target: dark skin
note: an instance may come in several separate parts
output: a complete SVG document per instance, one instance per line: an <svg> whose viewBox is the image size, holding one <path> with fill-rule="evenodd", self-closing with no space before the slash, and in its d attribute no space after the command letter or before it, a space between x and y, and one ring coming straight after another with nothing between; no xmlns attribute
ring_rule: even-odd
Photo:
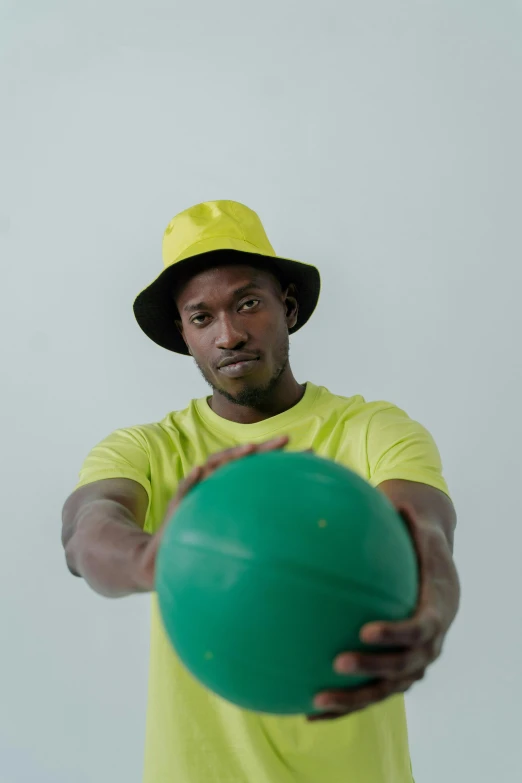
<svg viewBox="0 0 522 783"><path fill-rule="evenodd" d="M297 320L298 304L292 287L283 288L272 275L249 267L236 265L210 269L195 276L174 294L180 317L177 324L188 348L204 377L213 389L210 405L218 415L236 422L252 423L280 413L298 402L305 391L294 378L288 360L288 330ZM401 623L373 623L361 629L361 640L387 649L382 654L346 651L332 663L338 673L370 675L376 678L368 685L352 690L337 690L318 694L314 704L323 714L308 717L311 721L337 718L379 702L394 694L403 693L424 676L428 666L439 657L447 633L457 613L460 599L460 586L452 555L456 517L453 505L444 493L427 485L401 480L382 482L379 488L393 503L409 527L417 552L421 578L419 603L414 617ZM218 367L221 358L243 351L261 356L255 371L241 378L224 378Z"/></svg>
<svg viewBox="0 0 522 783"><path fill-rule="evenodd" d="M297 321L298 305L293 286L282 287L277 278L270 273L244 265L231 265L206 270L196 275L173 294L180 318L176 322L186 344L203 376L214 391L209 406L220 416L231 421L248 424L257 422L287 410L302 398L305 388L296 381L289 364L289 330ZM233 357L242 353L259 357L253 371L242 377L230 378L220 371L218 364L224 359Z"/></svg>
<svg viewBox="0 0 522 783"><path fill-rule="evenodd" d="M306 390L294 377L288 360L289 332L298 318L298 296L292 285L282 285L272 273L246 265L230 265L198 272L173 292L173 316L178 315L177 325L190 352L213 391L209 404L220 417L240 423L253 423L281 413L297 404ZM310 716L313 721L342 717L409 689L438 657L459 606L460 588L452 553L456 516L452 503L445 494L427 485L403 480L389 480L377 487L388 497L408 525L417 551L421 578L419 601L414 617L401 623L373 623L361 629L361 641L385 648L382 654L345 651L331 663L339 673L368 675L374 678L370 684L353 690L343 689L318 694L315 705L322 714ZM156 555L164 526L152 536L143 530L148 496L139 483L126 479L104 479L75 491L64 504L62 538L69 569L102 595L114 597L153 590ZM192 487L229 462L253 454L284 448L289 438L282 436L260 444L245 444L211 455L204 465L195 467L182 481L163 518L169 520L182 499ZM229 375L219 367L221 361L243 353L256 359Z"/></svg>
<svg viewBox="0 0 522 783"><path fill-rule="evenodd" d="M460 585L452 554L453 535L456 522L455 510L449 498L439 490L414 482L399 480L382 482L378 487L393 503L407 524L416 548L420 570L420 588L418 604L414 616L406 621L393 623L379 622L369 624L361 629L361 641L388 649L382 653L345 652L339 655L334 662L334 668L341 674L363 674L376 678L373 682L354 691L333 690L317 696L314 707L324 710L323 715L309 717L309 721L337 718L380 702L392 695L406 692L416 682L424 678L427 669L441 654L446 635L457 613L460 599Z"/></svg>

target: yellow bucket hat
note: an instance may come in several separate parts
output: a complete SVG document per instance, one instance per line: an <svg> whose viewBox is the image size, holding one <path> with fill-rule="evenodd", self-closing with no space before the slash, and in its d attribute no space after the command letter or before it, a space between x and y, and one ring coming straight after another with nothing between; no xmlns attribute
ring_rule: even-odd
<svg viewBox="0 0 522 783"><path fill-rule="evenodd" d="M316 307L320 291L320 273L314 266L276 256L257 214L241 203L227 200L203 202L182 212L173 218L165 230L162 246L164 271L138 295L134 302L133 309L138 324L148 337L162 347L181 354L189 355L188 349L175 323L176 311L173 296L173 289L180 275L194 268L194 273L209 266L209 261L217 266L241 260L240 255L245 254L245 263L249 263L248 257L255 256L256 267L266 263L266 267L278 274L283 285L291 283L296 284L299 309L297 324L289 331L295 332L307 322Z"/></svg>

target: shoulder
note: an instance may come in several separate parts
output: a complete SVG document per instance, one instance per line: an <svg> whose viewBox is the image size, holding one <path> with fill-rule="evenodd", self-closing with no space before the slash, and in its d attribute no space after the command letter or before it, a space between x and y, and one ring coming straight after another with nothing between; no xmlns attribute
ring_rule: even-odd
<svg viewBox="0 0 522 783"><path fill-rule="evenodd" d="M349 418L356 418L378 426L382 423L393 422L415 421L404 409L394 402L382 399L374 400L368 400L361 394L345 395L334 392L324 386L316 386L317 393L315 407L328 407Z"/></svg>
<svg viewBox="0 0 522 783"><path fill-rule="evenodd" d="M377 416L378 421L409 418L403 410L393 403L385 400L369 401L361 394L345 395L333 392L324 386L317 386L316 398L313 409L320 409L329 410L338 417L342 417L352 425L357 424L364 428Z"/></svg>
<svg viewBox="0 0 522 783"><path fill-rule="evenodd" d="M179 426L177 417L179 412L175 411L166 415L162 420L136 424L119 426L99 437L89 451L87 459L91 462L94 460L111 462L117 459L124 460L134 463L139 459L141 464L159 450L172 449L179 439Z"/></svg>
<svg viewBox="0 0 522 783"><path fill-rule="evenodd" d="M192 400L186 408L179 410L173 410L166 414L162 419L128 426L114 430L109 437L114 436L128 438L140 443L145 447L149 447L161 442L176 440L194 417L194 406L196 401Z"/></svg>

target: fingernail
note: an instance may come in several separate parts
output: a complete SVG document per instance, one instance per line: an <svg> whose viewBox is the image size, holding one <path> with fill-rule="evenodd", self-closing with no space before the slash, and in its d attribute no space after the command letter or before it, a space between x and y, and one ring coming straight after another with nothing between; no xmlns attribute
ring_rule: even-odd
<svg viewBox="0 0 522 783"><path fill-rule="evenodd" d="M381 630L377 628L370 628L362 631L361 636L362 640L369 643L376 642L380 640L384 636Z"/></svg>
<svg viewBox="0 0 522 783"><path fill-rule="evenodd" d="M331 697L327 694L321 694L317 696L313 700L314 707L321 709L333 709L334 707L331 701Z"/></svg>
<svg viewBox="0 0 522 783"><path fill-rule="evenodd" d="M342 654L335 659L334 668L338 673L343 674L351 673L357 670L357 659L354 655L348 654Z"/></svg>

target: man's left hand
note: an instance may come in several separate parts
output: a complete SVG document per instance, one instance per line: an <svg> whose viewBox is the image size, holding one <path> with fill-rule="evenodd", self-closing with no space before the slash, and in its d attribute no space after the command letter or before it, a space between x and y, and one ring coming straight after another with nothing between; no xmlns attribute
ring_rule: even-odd
<svg viewBox="0 0 522 783"><path fill-rule="evenodd" d="M313 705L324 712L308 716L309 721L338 718L382 701L392 695L405 692L417 681L422 679L428 666L440 656L446 634L457 613L460 594L459 581L448 541L441 527L434 522L420 517L409 504L401 504L397 509L408 526L417 552L420 571L419 601L414 616L402 622L375 622L362 627L360 638L365 644L387 648L383 653L354 651L341 653L334 661L334 670L340 674L369 676L375 678L367 685L352 689L329 690L318 694Z"/></svg>

